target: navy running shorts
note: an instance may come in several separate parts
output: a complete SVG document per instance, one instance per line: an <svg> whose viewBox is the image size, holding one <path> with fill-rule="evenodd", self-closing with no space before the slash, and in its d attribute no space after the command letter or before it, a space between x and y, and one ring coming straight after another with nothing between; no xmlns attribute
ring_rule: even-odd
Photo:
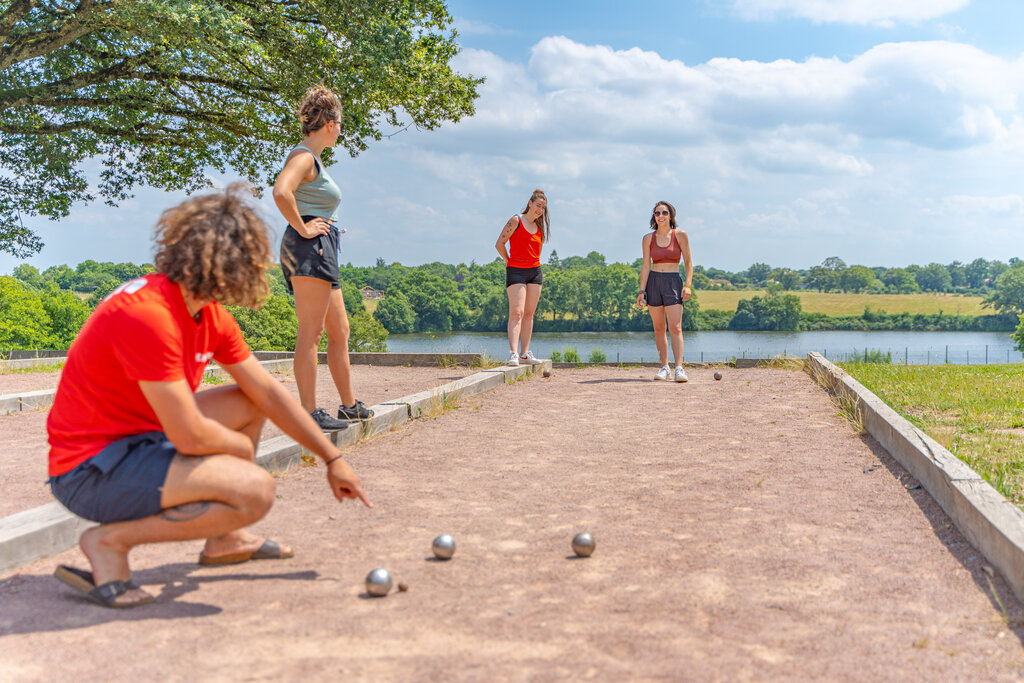
<svg viewBox="0 0 1024 683"><path fill-rule="evenodd" d="M67 472L49 480L52 493L69 510L80 517L103 524L140 519L159 513L162 509L161 502L162 491L172 459L177 452L161 430L123 438L109 445L94 456Z"/></svg>
<svg viewBox="0 0 1024 683"><path fill-rule="evenodd" d="M647 306L663 306L683 304L682 295L683 282L681 276L678 272L666 272L650 271L645 289Z"/></svg>

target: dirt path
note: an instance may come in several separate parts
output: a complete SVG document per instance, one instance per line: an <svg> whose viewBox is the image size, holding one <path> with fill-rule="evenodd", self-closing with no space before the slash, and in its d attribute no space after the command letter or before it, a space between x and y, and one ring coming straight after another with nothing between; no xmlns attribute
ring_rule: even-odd
<svg viewBox="0 0 1024 683"><path fill-rule="evenodd" d="M295 559L200 570L194 563L200 542L141 547L133 555L136 579L158 596L157 603L125 614L84 603L49 576L57 562L83 563L77 550L42 561L0 581L0 670L17 680L142 679L481 680L1016 680L1024 665L1020 608L998 575L990 581L981 560L932 501L871 439L855 435L804 373L776 370L726 370L723 382L713 382L710 370L693 370L689 385L651 383L649 370L557 370L552 378L517 382L463 401L460 409L409 425L353 448L349 456L377 507L338 506L328 494L320 467L297 467L278 478L278 503L257 530L295 545ZM383 566L411 588L379 600L365 597L362 581L368 570ZM430 540L443 531L454 535L459 546L451 562L430 561ZM572 559L568 542L579 530L591 530L599 544L593 558ZM1009 611L1011 628L1005 623L989 585Z"/></svg>
<svg viewBox="0 0 1024 683"><path fill-rule="evenodd" d="M47 485L47 454L46 419L49 411L39 410L0 415L0 517L54 501ZM445 368L433 367L388 367L353 365L353 385L358 399L369 405L381 403L461 378L476 371L466 367ZM318 404L331 412L336 410L339 398L326 366L318 366ZM297 391L291 373L276 373L276 377L297 397ZM264 439L283 434L276 425L268 423L263 432ZM50 386L55 388L57 380L55 375ZM203 384L200 390L217 385ZM0 377L22 377L26 375L9 375Z"/></svg>

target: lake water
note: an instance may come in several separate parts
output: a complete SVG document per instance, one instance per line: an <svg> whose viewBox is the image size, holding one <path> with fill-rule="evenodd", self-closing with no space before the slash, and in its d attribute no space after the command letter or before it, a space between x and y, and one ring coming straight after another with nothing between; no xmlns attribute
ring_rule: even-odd
<svg viewBox="0 0 1024 683"><path fill-rule="evenodd" d="M831 359L844 360L852 354L867 349L891 353L893 362L916 364L972 364L1022 362L1024 358L1015 348L1009 333L973 332L839 331L815 332L753 332L710 331L706 332L684 332L684 361L728 361L734 358L767 358L781 355L804 356L811 351L821 352ZM595 347L602 350L609 361L636 362L658 361L653 332L575 332L571 333L536 333L530 346L538 357L549 358L552 350L574 347L584 361ZM482 353L503 361L508 355L507 335L503 333L458 332L447 334L390 335L387 348L393 352Z"/></svg>

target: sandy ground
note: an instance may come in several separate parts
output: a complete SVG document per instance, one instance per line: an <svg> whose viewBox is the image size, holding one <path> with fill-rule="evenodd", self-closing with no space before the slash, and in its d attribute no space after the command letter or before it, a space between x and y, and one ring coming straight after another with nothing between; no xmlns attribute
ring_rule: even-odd
<svg viewBox="0 0 1024 683"><path fill-rule="evenodd" d="M337 504L327 491L322 467L297 467L277 477L278 503L255 530L295 545L296 558L201 570L194 562L201 542L143 546L132 554L135 578L158 597L155 604L124 613L86 603L49 576L58 562L83 564L77 550L36 563L0 580L0 676L20 680L294 680L724 680L1017 680L1024 668L1022 607L921 488L872 440L855 433L804 373L781 370L724 370L724 381L713 382L710 370L693 370L688 385L649 382L650 370L556 370L552 378L516 382L462 401L459 409L413 423L353 447L348 454L376 508ZM410 590L375 599L364 594L363 577L374 567L387 567ZM454 534L459 548L450 562L432 561L429 541L444 532ZM581 529L594 533L598 549L590 559L573 558L569 539Z"/></svg>
<svg viewBox="0 0 1024 683"><path fill-rule="evenodd" d="M47 484L47 458L48 448L45 424L48 410L39 410L0 415L0 517L54 501ZM477 371L466 367L443 368L435 367L389 367L353 365L353 385L357 398L369 406L428 389L460 378ZM0 374L0 394L55 387L60 373ZM317 403L333 415L340 398L326 366L318 366ZM13 377L20 380L27 377L37 380L35 385L11 391L7 385ZM276 377L286 385L297 398L297 391L291 373L276 373ZM276 425L268 422L263 432L264 439L283 434ZM217 385L204 384L199 391Z"/></svg>

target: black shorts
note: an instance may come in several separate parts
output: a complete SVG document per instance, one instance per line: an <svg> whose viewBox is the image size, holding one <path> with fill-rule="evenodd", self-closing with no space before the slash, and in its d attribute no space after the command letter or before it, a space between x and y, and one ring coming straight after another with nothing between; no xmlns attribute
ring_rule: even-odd
<svg viewBox="0 0 1024 683"><path fill-rule="evenodd" d="M303 237L289 225L286 229L282 240L280 258L283 273L288 290L292 292L291 277L298 276L314 277L331 283L332 289L340 289L339 275L338 252L339 230L333 227L328 234L310 238ZM303 223L312 220L315 216L302 216Z"/></svg>
<svg viewBox="0 0 1024 683"><path fill-rule="evenodd" d="M645 290L648 306L662 306L683 304L682 295L683 282L681 276L678 272L664 272L650 271Z"/></svg>
<svg viewBox="0 0 1024 683"><path fill-rule="evenodd" d="M123 438L110 444L94 456L64 474L49 479L52 493L68 510L85 519L103 524L140 519L160 513L162 490L171 461L177 452L161 430Z"/></svg>
<svg viewBox="0 0 1024 683"><path fill-rule="evenodd" d="M541 267L539 266L532 268L528 268L506 267L506 288L515 284L534 284L541 285L543 279Z"/></svg>

